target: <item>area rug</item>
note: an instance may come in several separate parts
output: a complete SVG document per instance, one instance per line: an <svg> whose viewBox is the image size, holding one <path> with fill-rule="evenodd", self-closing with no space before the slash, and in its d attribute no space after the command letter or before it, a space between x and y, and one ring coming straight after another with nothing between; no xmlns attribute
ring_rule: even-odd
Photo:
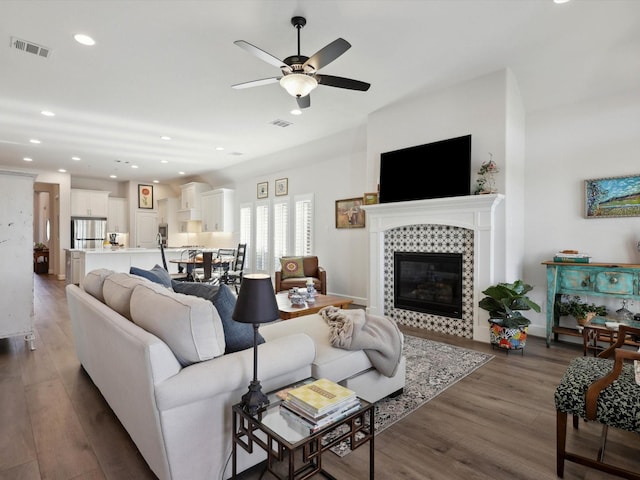
<svg viewBox="0 0 640 480"><path fill-rule="evenodd" d="M406 360L406 381L403 393L393 398L387 397L375 403L375 434L379 433L414 411L492 359L494 355L479 352L405 334L404 353ZM345 441L330 449L341 458L351 452L349 442ZM325 442L341 432L337 430L325 437Z"/></svg>

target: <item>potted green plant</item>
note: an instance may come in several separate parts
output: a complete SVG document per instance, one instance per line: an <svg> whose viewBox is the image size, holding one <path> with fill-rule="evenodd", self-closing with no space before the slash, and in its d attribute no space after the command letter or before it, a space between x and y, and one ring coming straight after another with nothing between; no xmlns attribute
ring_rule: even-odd
<svg viewBox="0 0 640 480"><path fill-rule="evenodd" d="M597 305L593 303L587 303L583 301L581 297L576 295L572 296L566 295L562 295L560 300L556 304L555 310L559 316L573 316L579 325L584 325L594 317L597 316L606 316L608 312L605 305Z"/></svg>
<svg viewBox="0 0 640 480"><path fill-rule="evenodd" d="M531 321L523 315L521 311L532 310L541 312L540 306L529 298L527 294L534 287L519 280L511 283L499 283L489 287L482 292L487 296L480 300L479 307L489 312L490 334L490 341L492 345L508 350L516 350L525 348L528 328Z"/></svg>

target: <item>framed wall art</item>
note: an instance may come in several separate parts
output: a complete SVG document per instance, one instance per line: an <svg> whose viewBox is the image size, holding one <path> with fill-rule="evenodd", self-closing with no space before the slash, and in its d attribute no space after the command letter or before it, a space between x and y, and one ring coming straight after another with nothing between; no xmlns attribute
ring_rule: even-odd
<svg viewBox="0 0 640 480"><path fill-rule="evenodd" d="M365 211L361 208L363 204L363 197L353 198L340 200L336 200L335 212L336 218L336 228L361 228L365 227Z"/></svg>
<svg viewBox="0 0 640 480"><path fill-rule="evenodd" d="M378 202L378 192L374 192L370 193L364 193L363 198L364 204L366 205L377 204Z"/></svg>
<svg viewBox="0 0 640 480"><path fill-rule="evenodd" d="M268 196L268 182L261 182L257 184L257 198L260 199L267 198Z"/></svg>
<svg viewBox="0 0 640 480"><path fill-rule="evenodd" d="M585 180L585 214L586 218L612 218L619 217L640 216L640 175L612 177Z"/></svg>
<svg viewBox="0 0 640 480"><path fill-rule="evenodd" d="M283 179L279 179L275 180L275 194L276 196L280 196L287 195L288 193L288 178L281 178Z"/></svg>
<svg viewBox="0 0 640 480"><path fill-rule="evenodd" d="M138 184L138 209L154 209L153 190L153 185L148 185Z"/></svg>

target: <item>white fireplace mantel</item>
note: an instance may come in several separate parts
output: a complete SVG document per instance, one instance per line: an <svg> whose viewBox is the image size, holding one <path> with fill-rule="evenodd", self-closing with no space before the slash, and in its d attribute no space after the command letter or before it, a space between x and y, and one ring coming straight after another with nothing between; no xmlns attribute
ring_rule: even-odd
<svg viewBox="0 0 640 480"><path fill-rule="evenodd" d="M503 194L489 194L380 204L364 206L367 217L366 221L369 234L370 260L370 277L368 293L369 304L367 309L371 314L384 315L384 232L398 227L413 225L443 225L454 226L474 230L474 265L473 286L474 298L478 298L481 291L493 282L496 267L504 264L504 246L497 252L496 232L504 228L504 215L497 215L497 206L505 199ZM474 304L474 318L473 339L489 343L489 332L487 322L480 323L478 316L477 300Z"/></svg>

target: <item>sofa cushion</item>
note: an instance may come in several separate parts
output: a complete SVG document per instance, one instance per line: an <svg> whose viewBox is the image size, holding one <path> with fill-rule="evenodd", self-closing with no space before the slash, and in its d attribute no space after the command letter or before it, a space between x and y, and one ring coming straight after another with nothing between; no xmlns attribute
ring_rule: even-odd
<svg viewBox="0 0 640 480"><path fill-rule="evenodd" d="M105 303L103 292L103 285L106 278L115 272L113 270L101 268L103 269L99 269L93 270L87 273L82 283L82 289L101 302Z"/></svg>
<svg viewBox="0 0 640 480"><path fill-rule="evenodd" d="M291 278L297 278L304 277L304 270L303 259L300 257L284 257L280 259L281 267L282 279Z"/></svg>
<svg viewBox="0 0 640 480"><path fill-rule="evenodd" d="M316 349L316 353L312 367L312 375L316 378L327 378L337 382L374 368L364 350L349 350L332 347L330 340L330 329L326 321L318 314L311 314L265 325L260 329L265 340L269 342L277 338L295 333L305 333L313 339Z"/></svg>
<svg viewBox="0 0 640 480"><path fill-rule="evenodd" d="M160 338L167 344L183 367L222 355L225 350L225 343L223 326L217 311L211 302L199 297L175 293L158 284L146 281L135 288L131 297L131 315L133 322Z"/></svg>
<svg viewBox="0 0 640 480"><path fill-rule="evenodd" d="M130 301L132 293L135 287L143 283L150 283L149 281L141 277L126 273L118 272L111 275L105 278L103 288L103 293L105 304L121 315L131 320L130 305Z"/></svg>
<svg viewBox="0 0 640 480"><path fill-rule="evenodd" d="M168 272L160 265L156 264L151 270L146 270L138 267L132 266L129 273L146 278L151 281L162 285L168 288L172 288L172 279Z"/></svg>
<svg viewBox="0 0 640 480"><path fill-rule="evenodd" d="M185 282L174 282L174 291L190 295L194 295L211 301L215 307L221 319L223 326L225 338L225 353L231 353L253 347L253 325L235 321L232 317L236 302L236 295L230 287L224 284L219 286L201 283ZM262 344L265 340L258 331L257 340L257 344Z"/></svg>

